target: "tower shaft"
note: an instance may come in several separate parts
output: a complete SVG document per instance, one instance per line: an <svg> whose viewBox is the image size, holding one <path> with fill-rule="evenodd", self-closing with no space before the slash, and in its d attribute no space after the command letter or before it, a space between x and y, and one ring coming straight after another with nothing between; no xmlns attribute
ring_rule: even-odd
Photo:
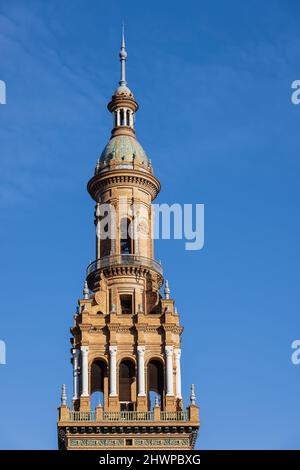
<svg viewBox="0 0 300 470"><path fill-rule="evenodd" d="M121 64L121 77L120 84L107 108L113 115L112 135L96 166L95 173L88 184L88 191L95 202L96 252L94 261L87 266L86 280L83 296L78 302L78 308L71 331L73 375L73 391L72 406L68 408L64 386L58 421L59 447L69 449L146 449L190 449L194 446L199 426L198 408L194 399L186 410L183 405L181 390L181 335L183 330L167 282L165 286L165 299L160 292L164 280L162 265L155 259L153 239L153 202L160 190L160 183L154 175L150 161L136 138L133 117L139 107L127 85L125 75L125 61L127 56L123 34L120 56Z"/></svg>

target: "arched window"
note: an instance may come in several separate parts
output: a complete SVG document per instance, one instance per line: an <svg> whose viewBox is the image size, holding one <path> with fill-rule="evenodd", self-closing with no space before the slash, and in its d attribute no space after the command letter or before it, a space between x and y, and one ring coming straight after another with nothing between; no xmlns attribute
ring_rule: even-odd
<svg viewBox="0 0 300 470"><path fill-rule="evenodd" d="M109 232L109 227L107 223L104 227L104 234L105 234L100 243L100 258L110 255L111 247L111 240Z"/></svg>
<svg viewBox="0 0 300 470"><path fill-rule="evenodd" d="M94 408L100 404L104 405L104 382L107 377L107 367L105 362L101 360L95 360L91 366L91 382L90 386L91 402L91 408Z"/></svg>
<svg viewBox="0 0 300 470"><path fill-rule="evenodd" d="M135 366L134 362L128 359L124 359L120 364L119 371L119 398L121 411L128 410L128 411L133 410L134 406L133 402L132 385L135 379Z"/></svg>
<svg viewBox="0 0 300 470"><path fill-rule="evenodd" d="M124 217L121 221L120 226L120 248L121 254L132 254L133 252L133 241L131 237L130 230L131 232L131 224L129 219L125 218Z"/></svg>
<svg viewBox="0 0 300 470"><path fill-rule="evenodd" d="M100 226L97 225L97 237L101 236L100 237L100 258L110 255L113 250L114 252L115 246L116 230L115 215L113 205L111 207L104 211L103 215L100 219Z"/></svg>
<svg viewBox="0 0 300 470"><path fill-rule="evenodd" d="M157 398L162 409L163 405L164 380L164 374L163 365L161 361L157 359L154 359L149 361L147 369L147 379L148 398L149 410L153 409L155 403L155 399Z"/></svg>

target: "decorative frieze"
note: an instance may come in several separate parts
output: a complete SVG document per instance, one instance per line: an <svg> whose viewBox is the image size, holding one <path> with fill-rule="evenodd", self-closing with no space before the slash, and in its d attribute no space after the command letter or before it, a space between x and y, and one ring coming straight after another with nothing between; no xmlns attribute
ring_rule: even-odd
<svg viewBox="0 0 300 470"><path fill-rule="evenodd" d="M144 439L134 439L134 445L138 447L188 447L190 444L189 438L147 438Z"/></svg>
<svg viewBox="0 0 300 470"><path fill-rule="evenodd" d="M153 448L162 447L164 448L169 447L171 448L176 447L186 447L190 446L190 442L189 438L134 438L131 445L135 447L144 447L142 448L155 447ZM68 446L72 448L83 447L120 447L125 446L125 439L119 438L114 439L110 438L102 438L98 439L94 438L68 438Z"/></svg>
<svg viewBox="0 0 300 470"><path fill-rule="evenodd" d="M82 438L80 439L70 438L69 437L68 442L69 447L113 447L113 446L117 447L124 446L124 439L90 439Z"/></svg>

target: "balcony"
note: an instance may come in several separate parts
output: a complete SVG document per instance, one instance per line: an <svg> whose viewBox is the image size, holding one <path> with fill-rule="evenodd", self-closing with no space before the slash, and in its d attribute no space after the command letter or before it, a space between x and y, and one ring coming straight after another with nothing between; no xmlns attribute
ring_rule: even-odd
<svg viewBox="0 0 300 470"><path fill-rule="evenodd" d="M152 411L140 412L142 411L124 411L116 412L104 411L101 421L110 422L122 422L141 421L145 422L150 421L155 421L154 416L154 412ZM165 411L161 411L159 421L170 421L174 422L177 421L186 422L190 420L188 411L177 411L173 412ZM69 418L70 421L91 422L97 422L95 411L90 412L70 411Z"/></svg>
<svg viewBox="0 0 300 470"><path fill-rule="evenodd" d="M125 266L130 267L145 267L158 273L163 277L163 270L160 262L154 259L136 255L128 254L122 254L120 255L112 255L97 259L90 264L87 268L87 276L88 276L100 270L111 267Z"/></svg>
<svg viewBox="0 0 300 470"><path fill-rule="evenodd" d="M120 450L132 445L131 449L140 449L144 448L178 450L179 446L183 449L193 449L196 441L199 424L198 406L191 404L185 411L161 411L160 407L156 406L150 411L109 411L98 405L94 411L72 411L65 405L59 406L58 429L59 445L61 449L73 448L79 450L105 447L110 450L114 450L117 445Z"/></svg>

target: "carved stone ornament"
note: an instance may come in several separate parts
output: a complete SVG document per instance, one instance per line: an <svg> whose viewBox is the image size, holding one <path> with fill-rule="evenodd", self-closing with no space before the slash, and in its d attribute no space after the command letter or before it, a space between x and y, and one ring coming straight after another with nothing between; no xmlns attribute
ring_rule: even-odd
<svg viewBox="0 0 300 470"><path fill-rule="evenodd" d="M106 293L103 291L97 291L95 294L95 301L99 307L102 312L106 312Z"/></svg>

